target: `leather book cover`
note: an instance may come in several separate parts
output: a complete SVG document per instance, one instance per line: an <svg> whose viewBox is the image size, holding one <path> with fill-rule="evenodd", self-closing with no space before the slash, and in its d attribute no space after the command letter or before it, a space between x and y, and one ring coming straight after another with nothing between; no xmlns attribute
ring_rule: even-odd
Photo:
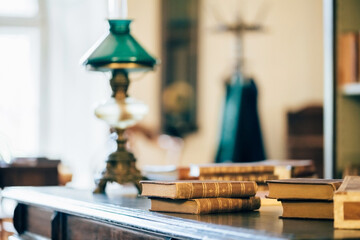
<svg viewBox="0 0 360 240"><path fill-rule="evenodd" d="M303 159L298 159L296 160L265 160L266 164L272 165L275 167L274 174L278 175L280 179L284 179L297 177L299 178L305 176L310 176L316 173L316 169L313 160Z"/></svg>
<svg viewBox="0 0 360 240"><path fill-rule="evenodd" d="M313 160L274 160L269 160L261 161L249 163L218 163L199 165L191 165L188 171L188 175L193 177L217 175L238 174L271 174L278 175L275 171L279 168L283 169L284 167L289 173L289 177L300 176L306 176L311 175L315 173L315 166Z"/></svg>
<svg viewBox="0 0 360 240"><path fill-rule="evenodd" d="M251 173L249 174L224 174L208 175L204 175L199 177L199 180L217 180L236 181L254 181L258 183L263 183L268 180L274 180L278 179L278 176L273 174L264 173L260 173L256 174Z"/></svg>
<svg viewBox="0 0 360 240"><path fill-rule="evenodd" d="M199 214L217 213L226 212L231 212L248 211L255 210L260 208L260 197L250 197L248 198L207 198L184 200L160 199L157 198L151 199L151 211L170 212L180 213Z"/></svg>
<svg viewBox="0 0 360 240"><path fill-rule="evenodd" d="M190 175L193 176L198 176L218 174L228 174L251 173L273 173L274 171L274 166L270 165L264 164L264 160L260 162L246 163L217 163L202 165L194 165L190 166Z"/></svg>
<svg viewBox="0 0 360 240"><path fill-rule="evenodd" d="M333 209L333 201L297 201L281 200L281 203L283 208L283 212L282 217L285 218L296 218L317 219L332 219L334 218Z"/></svg>
<svg viewBox="0 0 360 240"><path fill-rule="evenodd" d="M206 180L202 181L198 180L189 181L141 181L142 187L142 196L178 199L208 198L225 197L244 197L255 196L257 189L257 184L253 181L216 181Z"/></svg>
<svg viewBox="0 0 360 240"><path fill-rule="evenodd" d="M269 198L284 199L302 199L325 200L332 200L335 192L340 186L343 180L339 179L325 179L303 178L292 178L294 179L273 180L267 181L269 189Z"/></svg>

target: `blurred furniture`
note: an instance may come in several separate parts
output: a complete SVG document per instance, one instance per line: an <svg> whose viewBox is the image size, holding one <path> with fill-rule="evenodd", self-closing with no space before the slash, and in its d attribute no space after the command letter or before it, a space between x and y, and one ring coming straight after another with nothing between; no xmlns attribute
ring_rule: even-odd
<svg viewBox="0 0 360 240"><path fill-rule="evenodd" d="M15 239L72 239L208 239L314 239L355 238L359 239L360 231L351 231L337 230L333 228L333 221L316 221L297 219L279 219L282 211L281 206L262 206L259 211L236 213L196 215L190 214L180 214L152 212L148 210L150 206L150 199L118 195L111 197L101 194L93 194L89 191L59 187L23 187L21 188L8 188L4 190L3 195L6 199L12 199L18 201L14 216L14 225L19 235Z"/></svg>
<svg viewBox="0 0 360 240"><path fill-rule="evenodd" d="M197 81L198 69L197 65L198 59L198 41L200 18L200 0L161 0L161 28L162 32L161 37L161 61L162 78L161 85L161 124L163 133L173 136L182 137L197 130L197 110L198 106L197 99L197 90L198 86Z"/></svg>
<svg viewBox="0 0 360 240"><path fill-rule="evenodd" d="M291 111L287 113L287 122L288 126L287 139L287 154L289 159L310 159L314 161L316 169L316 173L319 177L323 177L323 158L324 154L323 145L323 106L308 106L296 111Z"/></svg>
<svg viewBox="0 0 360 240"><path fill-rule="evenodd" d="M0 164L0 189L9 186L42 186L59 185L59 181L58 166L60 164L60 160L51 160L44 158L17 158L10 164L6 164L4 163Z"/></svg>
<svg viewBox="0 0 360 240"><path fill-rule="evenodd" d="M3 163L0 164L0 188L11 186L44 186L59 185L60 175L59 177L58 167L60 163L60 160L50 160L46 158L15 158L11 164L7 164ZM5 213L4 208L2 201L1 200L0 213L0 233L1 239L6 239L15 232L12 223L12 216L9 216L9 213Z"/></svg>
<svg viewBox="0 0 360 240"><path fill-rule="evenodd" d="M334 58L332 59L334 68L334 78L331 82L327 82L327 87L333 91L331 94L332 98L328 103L329 112L332 112L331 125L331 131L328 135L332 145L331 154L334 160L334 170L335 177L342 177L342 173L350 166L358 165L360 157L360 149L359 145L360 139L360 105L359 56L359 39L360 19L359 15L360 7L360 1L352 0L336 0L333 2L334 14L333 44ZM355 41L353 42L342 42L341 40L343 35L353 33ZM355 43L354 51L347 54L347 50L352 43ZM345 75L353 74L353 82L346 81ZM341 68L341 66L354 66L355 72L348 72L349 68ZM350 56L352 53L353 59L346 58L346 56Z"/></svg>

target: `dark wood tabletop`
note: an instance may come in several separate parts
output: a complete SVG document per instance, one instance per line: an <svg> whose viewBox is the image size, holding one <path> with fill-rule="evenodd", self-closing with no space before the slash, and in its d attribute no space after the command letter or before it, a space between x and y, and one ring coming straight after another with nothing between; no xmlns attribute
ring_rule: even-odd
<svg viewBox="0 0 360 240"><path fill-rule="evenodd" d="M149 211L150 199L130 195L120 194L108 195L94 194L90 191L73 189L65 187L11 187L5 189L2 194L4 198L16 200L22 206L33 206L40 209L45 209L85 219L89 219L93 222L105 223L115 227L119 227L162 237L162 239L325 239L360 238L360 230L337 230L333 228L333 220L315 220L281 219L282 206L263 206L257 211L233 213L199 215L164 213L153 212Z"/></svg>
<svg viewBox="0 0 360 240"><path fill-rule="evenodd" d="M59 185L59 178L58 167L60 163L60 160L50 160L46 158L15 158L12 163L7 164L0 161L0 188L11 186L54 186Z"/></svg>

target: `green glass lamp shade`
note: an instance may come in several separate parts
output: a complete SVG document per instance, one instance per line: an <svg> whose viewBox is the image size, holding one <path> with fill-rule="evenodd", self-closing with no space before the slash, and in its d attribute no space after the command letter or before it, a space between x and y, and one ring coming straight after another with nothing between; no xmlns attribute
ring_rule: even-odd
<svg viewBox="0 0 360 240"><path fill-rule="evenodd" d="M144 71L153 69L153 68L156 63L156 59L149 55L146 51L130 34L130 26L131 20L115 20L108 20L110 25L110 31L103 41L91 49L83 64L87 66L90 69L104 71L116 69L124 69L128 71Z"/></svg>

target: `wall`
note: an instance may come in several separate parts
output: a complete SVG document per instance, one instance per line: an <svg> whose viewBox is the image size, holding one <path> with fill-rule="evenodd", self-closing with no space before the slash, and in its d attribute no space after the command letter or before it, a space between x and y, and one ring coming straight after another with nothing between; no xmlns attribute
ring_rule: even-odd
<svg viewBox="0 0 360 240"><path fill-rule="evenodd" d="M220 16L231 22L238 10L244 13L245 20L251 21L260 5L264 4L268 7L267 16L263 22L266 28L264 32L246 35L244 44L247 63L246 72L255 77L259 92L259 108L265 143L269 158L285 159L286 155L286 128L285 115L287 110L300 107L305 104L314 102L321 103L323 98L322 25L322 0L290 0L246 1L231 0L220 1L216 0L210 1L202 0L199 52L199 91L198 95L199 109L199 131L189 136L184 140L180 160L167 158L167 152L155 141L150 141L137 133L131 145L138 159L138 165L161 164L176 161L181 164L213 162L217 144L217 138L220 121L224 79L230 74L233 64L233 46L234 38L229 34L221 34L214 31L219 23L214 17L212 9L218 10ZM101 169L107 154L113 146L108 139L108 126L95 118L93 112L95 105L109 97L110 93L107 76L101 73L86 71L79 63L82 56L106 31L106 1L90 0L67 0L65 1L49 1L49 79L52 83L48 93L50 97L48 113L50 114L47 153L59 157L70 166L75 174L75 179L85 185L91 182L95 170ZM145 1L137 0L129 0L129 18L134 19L131 29L133 35L154 57L160 57L160 0ZM157 132L160 126L160 98L159 94L161 65L154 71L148 73L139 80L132 81L129 91L132 96L149 104L150 112L141 123Z"/></svg>
<svg viewBox="0 0 360 240"><path fill-rule="evenodd" d="M48 59L48 69L41 69L48 72L47 80L49 87L44 94L48 94L48 105L47 109L48 119L47 150L44 155L54 158L60 158L65 164L69 166L74 174L74 180L81 185L93 184L93 170L98 163L98 159L102 157L101 153L106 152L106 143L108 128L94 117L94 106L108 97L110 93L106 78L102 73L87 72L81 64L80 59L86 52L106 31L107 25L104 20L106 15L106 2L94 0L66 0L64 1L47 1L48 14L46 23L48 31L48 46L44 46Z"/></svg>
<svg viewBox="0 0 360 240"><path fill-rule="evenodd" d="M107 0L65 0L63 1L46 1L48 15L46 20L48 44L43 50L48 60L47 64L48 68L43 67L42 71L46 72L47 89L40 94L47 96L48 103L43 115L47 118L46 125L45 145L42 154L52 158L59 158L68 166L74 174L74 184L81 187L93 186L94 174L103 169L108 154L115 149L114 141L109 137L109 127L103 122L95 117L94 112L95 107L109 98L111 94L108 74L88 71L81 64L81 59L90 48L108 31L107 14ZM129 5L129 19L135 19L131 26L132 32L143 46L156 56L160 55L159 44L159 26L158 1L142 1L130 0ZM151 112L145 119L145 124L155 127L159 125L158 120L159 110L157 97L160 83L159 71L147 73L141 80L133 82L130 88L131 95L149 104Z"/></svg>
<svg viewBox="0 0 360 240"><path fill-rule="evenodd" d="M216 148L220 114L223 95L223 81L228 76L232 69L234 37L230 34L215 33L214 29L220 24L214 17L213 10L226 21L232 22L236 15L236 9L243 14L245 21L251 22L255 17L257 10L264 6L267 11L267 15L263 21L265 27L264 32L245 34L244 47L246 62L246 74L254 77L258 87L259 95L259 109L265 145L269 158L286 159L286 112L291 109L297 109L312 103L321 104L323 99L323 76L322 13L322 0L307 0L235 1L220 1L202 1L203 5L201 16L202 23L200 36L199 101L199 132L185 140L185 149L183 159L184 164L195 162L211 162L214 158Z"/></svg>

